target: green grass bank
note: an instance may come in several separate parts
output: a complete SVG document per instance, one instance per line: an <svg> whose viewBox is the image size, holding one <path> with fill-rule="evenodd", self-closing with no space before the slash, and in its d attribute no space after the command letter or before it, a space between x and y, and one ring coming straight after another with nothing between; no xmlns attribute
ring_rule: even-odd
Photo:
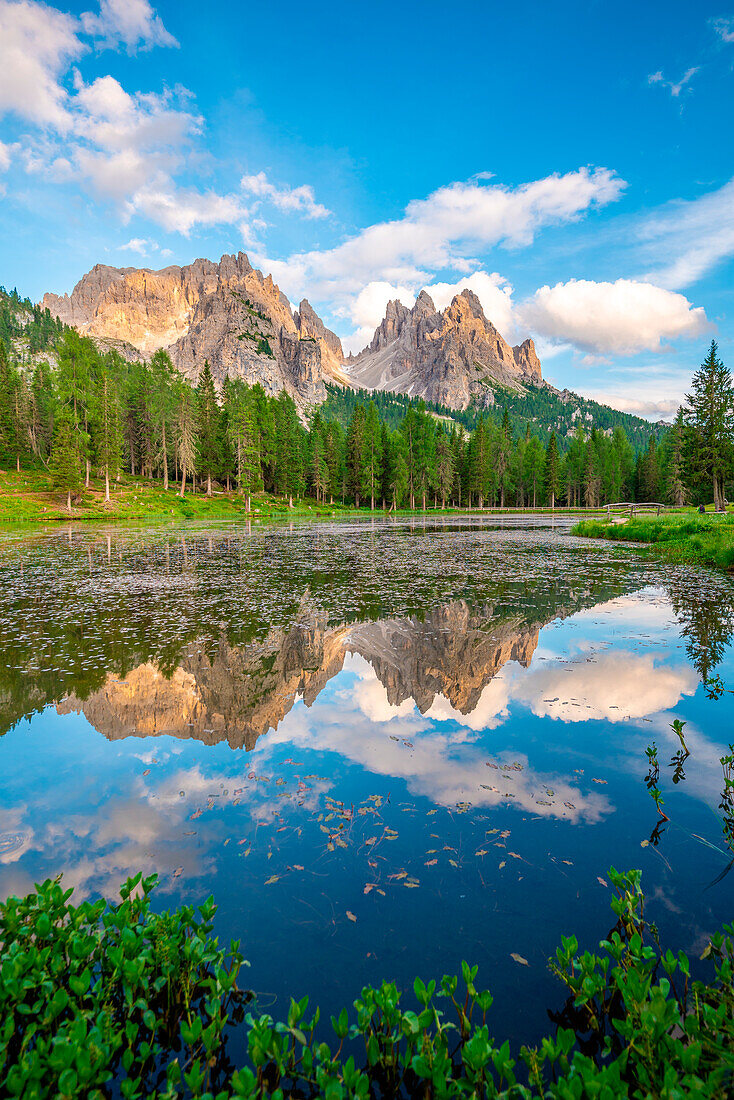
<svg viewBox="0 0 734 1100"><path fill-rule="evenodd" d="M572 534L588 538L637 543L654 548L655 552L675 561L706 565L734 572L734 513L719 514L711 512L700 514L691 509L655 516L634 516L623 522L598 519L583 519L572 528Z"/></svg>
<svg viewBox="0 0 734 1100"><path fill-rule="evenodd" d="M246 498L235 491L227 492L218 486L209 498L198 489L192 493L190 483L183 499L174 483L165 491L160 481L126 475L111 485L111 501L104 501L104 480L92 477L89 488L83 488L74 500L71 515L66 506L66 494L53 490L50 475L40 470L0 471L0 523L43 523L51 521L74 521L194 519L281 518L285 516L315 517L384 515L380 504L373 513L369 506L358 508L336 500L332 503L318 503L312 498L295 500L291 508L288 499L265 493L252 494L248 513ZM523 509L527 514L588 514L586 509L549 508ZM466 514L467 508L433 509L432 500L427 511L445 514ZM494 509L487 507L477 514L500 514L519 510L514 508ZM421 507L413 510L399 509L399 515L423 515Z"/></svg>

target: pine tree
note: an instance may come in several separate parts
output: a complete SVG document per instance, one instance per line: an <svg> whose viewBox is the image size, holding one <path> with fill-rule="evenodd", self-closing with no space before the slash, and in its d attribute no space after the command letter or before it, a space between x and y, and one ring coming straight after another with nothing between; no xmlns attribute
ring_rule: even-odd
<svg viewBox="0 0 734 1100"><path fill-rule="evenodd" d="M455 474L453 453L450 442L442 430L436 444L436 478L438 491L441 501L441 507L445 508L447 499L450 495L453 487Z"/></svg>
<svg viewBox="0 0 734 1100"><path fill-rule="evenodd" d="M122 425L117 391L111 378L107 364L103 364L98 373L97 386L95 421L93 428L93 438L95 445L95 455L98 466L105 471L105 501L110 502L110 477L118 475L120 467L122 450Z"/></svg>
<svg viewBox="0 0 734 1100"><path fill-rule="evenodd" d="M679 408L673 425L664 438L664 444L666 456L665 475L666 496L670 503L677 507L683 506L688 498L688 491L685 481L684 458L686 426L684 416L683 409Z"/></svg>
<svg viewBox="0 0 734 1100"><path fill-rule="evenodd" d="M175 390L175 369L168 354L160 349L154 355L150 364L150 371L152 383L151 402L152 419L155 425L158 447L156 458L156 463L163 472L164 490L169 490L169 452L171 428L171 421L173 414L173 398Z"/></svg>
<svg viewBox="0 0 734 1100"><path fill-rule="evenodd" d="M693 378L691 393L686 395L685 420L692 430L690 453L695 461L695 472L701 480L707 479L713 490L714 508L721 511L724 506L724 483L731 474L734 463L734 394L730 372L719 359L717 344L712 340L708 355Z"/></svg>
<svg viewBox="0 0 734 1100"><path fill-rule="evenodd" d="M219 425L220 415L213 378L208 361L206 361L200 375L197 390L198 413L197 422L198 448L198 468L207 483L206 494L209 498L212 494L212 477L218 475L221 463L221 454Z"/></svg>
<svg viewBox="0 0 734 1100"><path fill-rule="evenodd" d="M560 464L557 443L555 433L552 431L546 451L544 476L546 492L549 499L551 508L555 508L556 499L559 494L560 486Z"/></svg>
<svg viewBox="0 0 734 1100"><path fill-rule="evenodd" d="M374 402L370 401L367 407L364 425L364 440L363 449L364 475L363 482L366 494L370 496L371 510L374 510L376 497L380 490L381 484L383 456L382 451L382 437L379 416Z"/></svg>
<svg viewBox="0 0 734 1100"><path fill-rule="evenodd" d="M347 481L349 490L354 497L356 507L359 508L361 497L369 490L365 488L366 476L366 459L365 455L366 441L366 422L367 418L364 404L360 403L356 405L349 424L346 443L347 455Z"/></svg>
<svg viewBox="0 0 734 1100"><path fill-rule="evenodd" d="M196 394L188 384L182 380L177 385L177 405L178 409L175 427L177 459L181 474L180 497L184 497L187 476L195 472L197 459L197 419Z"/></svg>
<svg viewBox="0 0 734 1100"><path fill-rule="evenodd" d="M54 435L49 465L49 469L54 487L67 493L67 509L71 515L72 509L71 495L81 486L80 461L77 446L77 434L74 429L73 423L67 414L58 418Z"/></svg>

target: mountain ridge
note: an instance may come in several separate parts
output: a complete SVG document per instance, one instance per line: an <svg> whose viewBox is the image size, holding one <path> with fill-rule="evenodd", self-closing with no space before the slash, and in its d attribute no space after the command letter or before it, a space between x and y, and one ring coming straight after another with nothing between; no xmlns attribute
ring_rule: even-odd
<svg viewBox="0 0 734 1100"><path fill-rule="evenodd" d="M516 388L543 380L541 366L531 338L512 348L484 313L480 300L472 290L466 288L456 294L445 310L438 310L427 290L422 290L411 309L396 299L388 302L385 315L368 346L361 352L347 360L350 381L369 389L404 393L455 409L465 409L472 403L480 405L490 404L492 384Z"/></svg>

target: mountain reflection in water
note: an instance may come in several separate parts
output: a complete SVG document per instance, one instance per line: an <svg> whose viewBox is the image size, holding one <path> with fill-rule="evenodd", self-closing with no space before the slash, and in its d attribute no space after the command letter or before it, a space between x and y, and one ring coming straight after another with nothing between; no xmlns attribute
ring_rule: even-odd
<svg viewBox="0 0 734 1100"><path fill-rule="evenodd" d="M544 965L562 935L574 930L589 947L609 931L607 868L642 866L652 917L666 940L691 952L729 914L727 879L705 892L728 861L717 817L722 757L732 723L734 587L726 577L638 558L621 547L590 546L557 531L504 528L472 518L466 522L350 524L52 533L0 541L0 790L0 893L21 892L58 871L80 896L113 895L125 875L139 870L161 874L160 903L200 900L211 891L221 904L217 932L243 938L255 988L283 999L309 991L328 1012L351 1000L362 983L393 976L401 985L456 969L462 957L478 963L496 998L503 1031L529 1041L546 1028L544 1008L559 997ZM670 728L674 717L686 723L685 779L660 775L670 824L656 846L647 842L656 815L645 786L645 747L655 739L664 771L681 744ZM519 975L512 951L531 963Z"/></svg>

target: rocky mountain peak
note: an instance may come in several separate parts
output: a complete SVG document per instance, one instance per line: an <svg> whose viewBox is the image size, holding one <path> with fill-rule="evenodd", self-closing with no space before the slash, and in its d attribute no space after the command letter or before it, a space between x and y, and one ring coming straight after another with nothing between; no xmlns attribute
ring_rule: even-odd
<svg viewBox="0 0 734 1100"><path fill-rule="evenodd" d="M356 384L369 388L405 393L454 408L466 408L470 402L487 405L494 402L493 384L519 389L525 384L541 381L540 363L531 339L513 349L486 317L480 299L472 290L464 287L440 313L426 290L421 291L411 311L397 301L390 302L369 346L350 361L350 377Z"/></svg>
<svg viewBox="0 0 734 1100"><path fill-rule="evenodd" d="M252 384L259 382L271 394L285 388L302 407L325 399L324 375L343 381L342 367L343 355L339 338L327 329L306 300L294 316L288 299L270 277L253 268L244 251L224 256L217 262L201 258L183 266L172 265L164 269L95 267L79 281L70 295L45 294L42 304L68 324L101 341L125 342L145 357L165 348L180 371L195 383L206 359L219 387L226 377L240 377Z"/></svg>

